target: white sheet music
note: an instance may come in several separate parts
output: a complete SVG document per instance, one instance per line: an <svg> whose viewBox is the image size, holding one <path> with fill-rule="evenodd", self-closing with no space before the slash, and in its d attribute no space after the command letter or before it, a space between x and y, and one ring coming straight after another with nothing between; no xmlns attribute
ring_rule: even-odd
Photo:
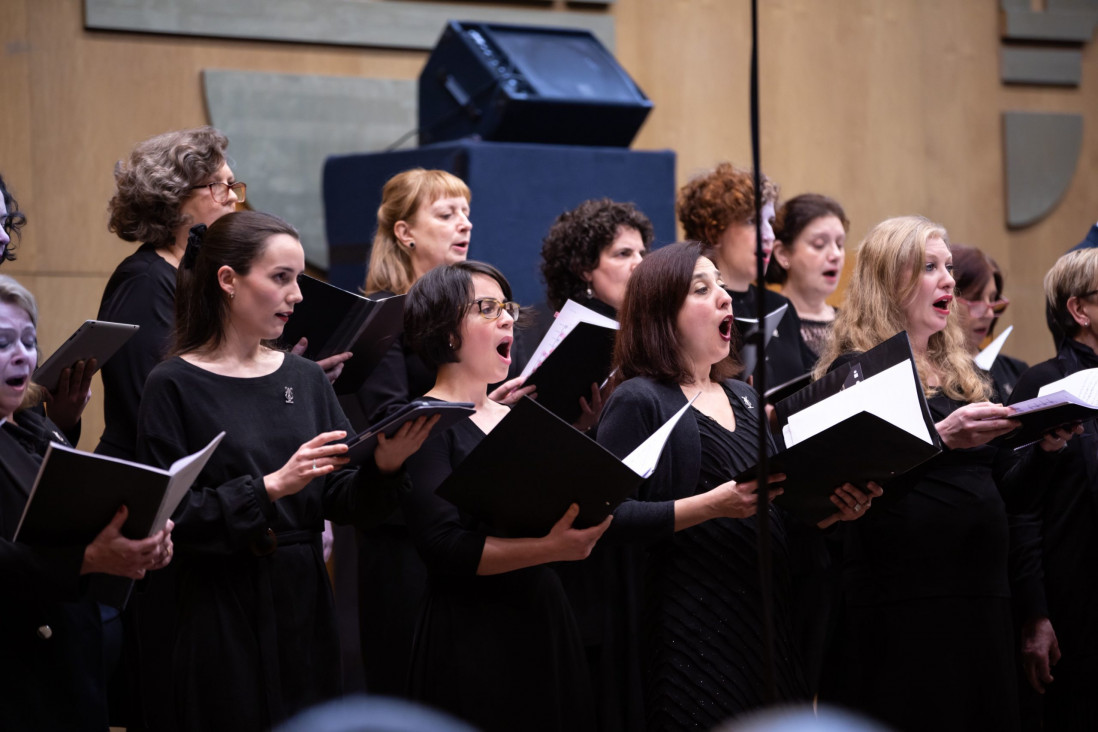
<svg viewBox="0 0 1098 732"><path fill-rule="evenodd" d="M989 371L1000 352L1007 338L1013 330L1013 325L1009 326L974 358L977 367L984 371Z"/></svg>
<svg viewBox="0 0 1098 732"><path fill-rule="evenodd" d="M524 378L533 373L579 323L585 322L615 330L619 330L619 323L571 300L568 300L555 319L553 324L540 343L536 351L520 375Z"/></svg>
<svg viewBox="0 0 1098 732"><path fill-rule="evenodd" d="M1039 389L1037 397L1010 405L1017 415L1044 410L1064 404L1078 404L1090 407L1098 407L1098 367L1077 372L1057 381L1047 384Z"/></svg>
<svg viewBox="0 0 1098 732"><path fill-rule="evenodd" d="M869 412L923 440L929 444L934 444L924 419L919 398L921 387L916 378L910 361L905 360L847 388L790 416L783 430L786 446L790 447L860 412Z"/></svg>
<svg viewBox="0 0 1098 732"><path fill-rule="evenodd" d="M699 392L662 426L628 455L622 462L637 474L646 479L651 475L658 463L659 458L666 443L672 431L682 416L702 392Z"/></svg>

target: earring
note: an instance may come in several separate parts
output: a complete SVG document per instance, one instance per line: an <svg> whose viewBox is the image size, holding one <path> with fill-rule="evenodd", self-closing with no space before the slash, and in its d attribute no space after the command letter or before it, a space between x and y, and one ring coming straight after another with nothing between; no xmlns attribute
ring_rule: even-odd
<svg viewBox="0 0 1098 732"><path fill-rule="evenodd" d="M415 247L415 243L414 241L410 241L408 244L408 248L410 249L414 249Z"/></svg>
<svg viewBox="0 0 1098 732"><path fill-rule="evenodd" d="M586 288L586 294L587 298L592 299L594 296L589 282Z"/></svg>
<svg viewBox="0 0 1098 732"><path fill-rule="evenodd" d="M233 291L229 293L230 297L230 299L234 299L235 297L235 291Z"/></svg>
<svg viewBox="0 0 1098 732"><path fill-rule="evenodd" d="M451 350L455 349L455 345L451 340L448 345Z"/></svg>

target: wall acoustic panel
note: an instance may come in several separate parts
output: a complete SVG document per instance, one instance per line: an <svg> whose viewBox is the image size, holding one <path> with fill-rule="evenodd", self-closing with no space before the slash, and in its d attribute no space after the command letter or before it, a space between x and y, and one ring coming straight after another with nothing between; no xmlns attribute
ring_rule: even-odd
<svg viewBox="0 0 1098 732"><path fill-rule="evenodd" d="M527 8L498 7L460 2L410 2L395 0L215 0L85 0L85 27L91 29L344 45L431 49L447 21L454 19L527 25L554 26L591 30L609 49L614 47L614 19L606 12L555 11L535 5Z"/></svg>
<svg viewBox="0 0 1098 732"><path fill-rule="evenodd" d="M1068 187L1073 177L1082 143L1083 119L1082 115L1011 111L1003 113L1004 149L1007 193L1007 224L1011 227L1022 227L1033 223L1051 212Z"/></svg>
<svg viewBox="0 0 1098 732"><path fill-rule="evenodd" d="M321 192L322 168L328 156L386 148L416 125L416 81L296 75L216 70L205 70L202 77L211 124L226 133L230 141L229 152L235 176L248 183L248 203L255 209L277 214L298 228L309 264L327 270L328 260Z"/></svg>
<svg viewBox="0 0 1098 732"><path fill-rule="evenodd" d="M1082 51L1075 49L1004 47L1001 51L1001 78L1004 83L1013 84L1029 84L1059 86L1079 86L1082 75Z"/></svg>

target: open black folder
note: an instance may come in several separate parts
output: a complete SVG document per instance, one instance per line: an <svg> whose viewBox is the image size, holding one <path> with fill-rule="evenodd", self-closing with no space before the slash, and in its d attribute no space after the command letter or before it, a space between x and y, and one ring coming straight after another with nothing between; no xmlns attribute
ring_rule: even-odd
<svg viewBox="0 0 1098 732"><path fill-rule="evenodd" d="M840 367L775 406L785 448L770 459L770 473L786 473L785 492L774 502L810 522L816 522L836 512L837 508L828 498L839 485L849 482L862 488L871 480L885 487L889 481L940 453L942 447L921 388L906 332L902 332ZM735 477L737 481L753 479L758 471L753 468Z"/></svg>
<svg viewBox="0 0 1098 732"><path fill-rule="evenodd" d="M319 360L348 350L355 355L344 364L342 373L333 386L337 394L353 393L360 387L403 330L403 295L373 301L303 274L298 280L303 299L296 305L280 340L283 346L291 349L303 336L309 340L304 356L312 360Z"/></svg>
<svg viewBox="0 0 1098 732"><path fill-rule="evenodd" d="M221 432L202 450L178 460L166 470L120 459L80 451L53 443L49 446L14 537L16 541L28 544L65 545L90 543L112 519L121 505L128 508L128 516L121 533L131 539L144 539L162 530L226 433ZM96 578L96 594L99 601L122 608L128 598L133 581L122 577L104 576Z"/></svg>
<svg viewBox="0 0 1098 732"><path fill-rule="evenodd" d="M401 407L348 440L349 449L345 456L350 459L351 464L360 463L372 456L377 446L379 433L391 437L406 423L422 417L429 418L437 414L441 415L438 422L432 429L432 433L440 433L462 419L467 418L475 412L474 403L416 400Z"/></svg>
<svg viewBox="0 0 1098 732"><path fill-rule="evenodd" d="M1021 421L1020 428L996 441L1001 444L1018 449L1037 441L1046 433L1058 427L1066 426L1076 422L1092 419L1098 416L1098 367L1077 372L1040 388L1037 397L1011 404L1015 411L1012 418Z"/></svg>
<svg viewBox="0 0 1098 732"><path fill-rule="evenodd" d="M591 400L591 384L602 385L610 374L613 346L618 323L570 300L568 300L522 373L527 376L525 384L537 385L537 399L543 406L566 422L573 423L581 416L580 397Z"/></svg>
<svg viewBox="0 0 1098 732"><path fill-rule="evenodd" d="M622 461L533 400L524 397L511 411L454 470L436 491L438 495L485 522L504 537L537 537L546 535L573 502L581 509L574 525L581 529L600 523L652 473L668 437L689 403Z"/></svg>

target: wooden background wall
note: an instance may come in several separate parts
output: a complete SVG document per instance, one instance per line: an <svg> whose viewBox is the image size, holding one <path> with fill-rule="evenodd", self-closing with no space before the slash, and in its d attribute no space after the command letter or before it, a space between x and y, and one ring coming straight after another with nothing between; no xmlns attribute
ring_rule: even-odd
<svg viewBox="0 0 1098 732"><path fill-rule="evenodd" d="M1005 88L999 83L999 2L990 0L761 0L762 157L764 169L788 196L811 190L837 196L850 215L854 245L872 224L893 214L920 213L945 224L954 240L979 246L996 258L1005 271L1012 305L1004 320L1017 326L1006 351L1033 362L1051 356L1051 341L1042 322L1041 277L1058 255L1082 239L1098 212L1098 43L1085 47L1082 85L1079 89ZM107 275L133 248L107 232L105 207L113 189L112 166L138 141L159 132L207 123L200 85L201 69L214 68L410 79L417 77L427 53L84 31L81 3L70 0L4 0L0 36L0 168L30 219L16 262L3 266L37 293L42 307L41 347L48 354L86 317L94 316ZM749 3L745 0L617 0L617 57L656 104L634 146L677 150L679 183L720 160L750 162L748 115ZM1004 177L1000 113L1012 109L1079 113L1085 115L1083 146L1075 177L1063 201L1048 218L1025 230L1010 232L1004 224ZM82 448L92 449L101 430L101 402L95 399L87 414Z"/></svg>

